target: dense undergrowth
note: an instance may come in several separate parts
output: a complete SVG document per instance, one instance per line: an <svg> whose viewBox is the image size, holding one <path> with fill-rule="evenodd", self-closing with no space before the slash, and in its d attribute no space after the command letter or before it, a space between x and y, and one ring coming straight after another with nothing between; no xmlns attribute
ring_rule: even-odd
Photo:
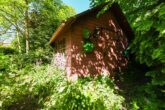
<svg viewBox="0 0 165 110"><path fill-rule="evenodd" d="M39 58L41 62L46 59L42 56L39 56L35 53L28 55L24 55L20 56L9 52L6 54L1 52L0 59L1 63L0 84L0 109L5 110L31 110L35 109L52 110L111 110L119 110L125 108L124 103L125 100L123 96L118 93L117 87L114 83L109 77L101 76L95 78L89 77L85 78L81 78L74 82L68 82L64 72L54 67L47 63L37 64Z"/></svg>
<svg viewBox="0 0 165 110"><path fill-rule="evenodd" d="M165 4L164 0L131 0L124 2L122 1L124 0L90 0L91 6L92 7L98 6L99 4L106 3L107 1L107 5L102 9L98 15L99 15L105 12L111 7L113 3L118 3L120 6L132 29L133 33L129 39L129 46L127 49L130 53L134 55L134 59L131 59L129 62L131 61L131 65L125 73L127 77L123 78L123 75L122 78L125 79L129 79L123 84L127 85L127 89L130 88L127 92L128 95L129 93L129 97L132 101L135 108L135 109L146 110L164 110L165 108L165 68L165 26ZM137 63L142 66L141 67L137 67L139 66L133 64ZM135 78L139 78L138 80Z"/></svg>
<svg viewBox="0 0 165 110"><path fill-rule="evenodd" d="M126 102L127 108L129 110L164 110L165 106L164 105L164 95L163 91L160 91L160 89L164 90L163 89L160 85L159 89L158 86L154 86L151 84L152 78L148 76L145 75L146 71L148 71L149 68L145 65L142 65L134 61L130 61L127 68L122 75L120 75L121 82L123 85L124 86L119 89L123 90L122 92L125 98L126 98Z"/></svg>
<svg viewBox="0 0 165 110"><path fill-rule="evenodd" d="M49 64L50 60L48 56L40 51L31 53L28 55L24 54L20 55L15 51L11 48L1 48L0 57L0 109L5 110L32 110L36 109L47 110L128 110L160 110L164 109L163 92L160 93L159 89L156 87L150 86L150 82L151 78L145 76L145 72L149 69L143 65L136 64L135 62L130 62L127 70L122 73L118 73L118 78L120 82L119 86L117 86L115 80L111 80L108 76L104 76L81 78L74 82L69 82L65 76L65 72Z"/></svg>
<svg viewBox="0 0 165 110"><path fill-rule="evenodd" d="M36 109L47 110L128 110L162 110L165 108L164 103L164 96L163 91L159 91L160 89L163 90L163 88L158 88L150 85L151 78L145 76L146 71L148 71L148 67L145 65L140 65L134 61L130 61L127 69L122 73L117 73L119 82L119 86L117 86L115 80L111 80L108 76L104 76L81 78L74 82L69 82L65 76L65 72L49 64L50 60L50 56L45 53L41 51L33 52L28 55L24 54L20 54L11 48L1 48L0 55L0 109L5 110L32 110Z"/></svg>

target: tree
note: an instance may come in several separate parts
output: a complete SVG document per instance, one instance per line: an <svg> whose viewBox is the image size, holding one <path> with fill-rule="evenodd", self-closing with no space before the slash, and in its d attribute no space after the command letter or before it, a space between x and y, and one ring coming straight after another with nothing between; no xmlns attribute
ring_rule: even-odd
<svg viewBox="0 0 165 110"><path fill-rule="evenodd" d="M97 6L98 5L102 3L108 2L104 9L100 13L105 12L105 8L106 9L112 5L112 3L116 2L120 5L128 20L133 30L135 35L133 40L129 46L131 53L135 55L137 61L141 64L143 64L147 66L147 71L145 75L151 78L147 83L143 89L145 93L151 96L150 98L150 102L152 106L150 107L149 103L147 102L149 106L148 106L144 108L151 109L161 109L165 106L161 105L161 104L165 98L163 86L164 88L165 84L165 42L164 44L165 38L165 8L165 2L162 0L128 0L111 0L90 0L91 2L91 7ZM157 105L154 103L158 101Z"/></svg>
<svg viewBox="0 0 165 110"><path fill-rule="evenodd" d="M11 37L13 34L17 33L18 45L20 51L21 49L20 42L20 38L19 34L23 35L23 30L22 30L23 25L22 25L23 23L21 19L22 19L24 15L23 14L23 10L24 6L22 1L20 0L20 2L12 0L13 1L9 0L4 0L6 1L0 1L0 15L1 13L0 20L1 18L0 22L1 32L0 30L1 37L7 36L6 35ZM12 35L9 34L11 33Z"/></svg>
<svg viewBox="0 0 165 110"><path fill-rule="evenodd" d="M29 28L28 24L29 18L28 12L29 14L29 5L31 1L29 0L21 0L17 1L13 0L5 0L7 1L2 1L0 4L1 4L0 11L0 12L2 15L3 22L4 20L6 24L2 23L4 22L1 23L2 29L2 30L6 30L1 34L8 34L7 32L12 30L12 32L15 36L16 35L18 47L19 47L19 51L21 52L21 46L22 48L20 41L20 36L25 37L26 41L25 43L26 45L26 53L28 53L29 49ZM8 25L6 29L5 25ZM20 34L21 32L21 36Z"/></svg>
<svg viewBox="0 0 165 110"><path fill-rule="evenodd" d="M26 46L26 51L27 55L29 52L29 46L30 48L29 44L30 46L29 41L29 4L28 0L24 0L26 6L25 11L25 32Z"/></svg>
<svg viewBox="0 0 165 110"><path fill-rule="evenodd" d="M72 8L68 6L59 1L47 0L46 1L40 2L41 1L36 1L32 3L32 11L30 13L30 27L31 33L30 40L32 44L31 47L34 50L38 48L47 48L47 45L51 37L55 30L59 25L61 21L67 19L69 17L74 15L75 14L75 10Z"/></svg>
<svg viewBox="0 0 165 110"><path fill-rule="evenodd" d="M7 34L12 32L12 36L17 36L14 38L17 38L17 42L14 43L17 44L16 48L18 48L20 52L24 53L24 52L28 53L29 49L31 51L36 49L39 48L46 48L46 44L47 44L51 36L61 21L68 18L69 17L74 15L75 13L74 9L64 4L63 4L61 0L55 1L57 0L42 0L42 3L41 0L20 0L18 1L14 0L7 0L3 1L0 1L0 14L2 15L0 18L1 19L0 23L1 35Z"/></svg>

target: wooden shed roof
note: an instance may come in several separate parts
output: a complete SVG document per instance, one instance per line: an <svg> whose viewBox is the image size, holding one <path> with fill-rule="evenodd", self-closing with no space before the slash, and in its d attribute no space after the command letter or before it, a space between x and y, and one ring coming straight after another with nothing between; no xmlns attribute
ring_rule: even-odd
<svg viewBox="0 0 165 110"><path fill-rule="evenodd" d="M105 4L100 5L98 6L83 12L72 17L71 17L68 19L62 22L61 24L54 33L50 40L49 44L52 45L54 44L55 40L59 35L59 34L63 32L71 26L74 22L80 18L85 16L89 14L97 11L97 12L101 11L101 9L105 6L107 5ZM133 32L129 24L122 11L120 7L117 3L114 3L109 10L111 11L119 24L121 28L122 28L126 35L129 41L133 38Z"/></svg>

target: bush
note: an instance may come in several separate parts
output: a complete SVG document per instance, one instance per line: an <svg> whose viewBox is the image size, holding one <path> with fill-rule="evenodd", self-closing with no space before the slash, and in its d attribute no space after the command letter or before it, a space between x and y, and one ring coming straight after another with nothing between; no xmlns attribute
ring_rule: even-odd
<svg viewBox="0 0 165 110"><path fill-rule="evenodd" d="M17 51L10 47L4 47L0 46L0 53L2 53L6 55L7 54L12 54L17 53Z"/></svg>
<svg viewBox="0 0 165 110"><path fill-rule="evenodd" d="M0 109L5 110L24 110L41 109L45 110L49 109L62 110L87 110L85 109L92 110L116 110L123 109L123 105L124 99L121 95L118 94L114 82L107 77L100 76L96 78L86 77L88 78L81 78L74 82L68 82L64 71L58 69L58 68L48 65L49 57L41 52L33 52L28 54L30 55L22 54L17 55L15 54L8 54L6 55L3 53L0 54ZM39 58L43 63L39 64L35 63Z"/></svg>
<svg viewBox="0 0 165 110"><path fill-rule="evenodd" d="M9 60L10 56L9 55L5 55L2 53L0 53L0 71L2 71L0 72L5 71L9 69L9 63L10 65ZM0 74L1 74L2 73L0 73Z"/></svg>
<svg viewBox="0 0 165 110"><path fill-rule="evenodd" d="M142 86L139 86L134 93L134 96L132 96L132 99L130 104L132 105L132 108L136 108L137 107L138 108L134 110L140 110L138 109L143 110L163 110L165 109L164 100L162 97L159 97L160 93L159 92L155 92L157 89L157 87L155 87L152 85L148 83ZM136 106L135 105L136 103Z"/></svg>
<svg viewBox="0 0 165 110"><path fill-rule="evenodd" d="M125 86L124 89L125 97L127 97L127 106L128 110L163 110L165 109L164 100L165 95L161 86L159 86L159 89L157 85L153 86L150 82L151 82L151 77L149 77L145 76L146 71L148 71L148 67L145 65L141 65L137 63L134 62L136 61L130 61L128 65L128 69L119 77L121 77L123 81L122 82L123 86ZM160 91L161 90L163 91Z"/></svg>
<svg viewBox="0 0 165 110"><path fill-rule="evenodd" d="M50 109L57 110L87 110L85 109L92 110L119 110L123 108L123 106L124 98L118 94L116 89L115 88L116 86L112 83L114 82L107 77L89 78L83 78L79 79L75 82L68 82L64 73L66 72L57 69L57 68L47 65L43 65L41 66L35 66L32 68L26 68L22 69L19 71L17 71L17 74L12 73L8 73L8 75L3 77L1 76L0 78L2 81L0 88L0 109L4 110L9 109L15 109L24 110L29 109L27 110L35 109L52 110Z"/></svg>
<svg viewBox="0 0 165 110"><path fill-rule="evenodd" d="M48 65L44 65L46 66L36 66L30 69L23 69L19 71L17 71L17 75L16 75L13 73L9 73L7 76L3 77L2 78L2 74L0 78L3 82L0 87L0 108L6 110L6 109L15 108L19 109L23 108L24 109L26 108L31 109L38 108L42 108L44 100L45 101L49 95L51 95L54 90L58 85L60 81L61 83L65 79L62 71ZM5 79L4 81L3 78Z"/></svg>
<svg viewBox="0 0 165 110"><path fill-rule="evenodd" d="M111 80L107 77L101 77L101 76L97 78L83 78L79 79L75 82L70 83L68 82L64 83L66 84L62 86L59 86L57 90L57 94L52 94L49 101L45 103L50 106L48 106L45 108L55 110L53 109L60 110L119 110L123 108L123 106L124 98L116 93L115 87L115 86Z"/></svg>

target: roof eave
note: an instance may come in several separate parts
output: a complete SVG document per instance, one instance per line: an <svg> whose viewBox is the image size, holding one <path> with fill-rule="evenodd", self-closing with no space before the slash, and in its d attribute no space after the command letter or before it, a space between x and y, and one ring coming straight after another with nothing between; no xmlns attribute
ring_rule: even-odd
<svg viewBox="0 0 165 110"><path fill-rule="evenodd" d="M61 24L54 33L49 42L49 45L53 45L53 44L60 33L64 30L65 26L67 26L69 23L71 25L76 19L92 11L102 7L106 5L108 3L104 3L106 4L103 4L99 6L95 7L91 9L89 9L72 17L69 18L69 19L62 23Z"/></svg>
<svg viewBox="0 0 165 110"><path fill-rule="evenodd" d="M55 42L56 37L58 36L65 26L67 24L64 22L62 23L61 24L54 33L49 42L50 46L51 45Z"/></svg>
<svg viewBox="0 0 165 110"><path fill-rule="evenodd" d="M91 12L95 10L99 10L98 11L108 3L106 3L101 5L88 10L74 16L65 21L66 22L61 23L61 24L54 33L50 40L49 44L52 45L54 45L54 43L57 38L60 34L60 33L64 32L67 28L68 27L72 25L76 19L77 19L82 16L86 15L86 14ZM127 33L126 34L131 41L132 37L133 35L134 37L133 32L127 20L122 11L120 7L117 3L114 3L109 10L111 9L113 14L115 15L118 22L122 29L125 29L123 30ZM121 22L121 18L125 21L123 22L122 20Z"/></svg>

